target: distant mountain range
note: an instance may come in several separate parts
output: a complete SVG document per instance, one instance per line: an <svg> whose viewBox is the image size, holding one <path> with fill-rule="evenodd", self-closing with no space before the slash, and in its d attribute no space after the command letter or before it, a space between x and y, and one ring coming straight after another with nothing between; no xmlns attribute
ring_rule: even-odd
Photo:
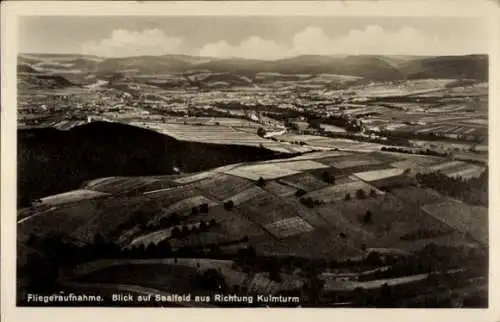
<svg viewBox="0 0 500 322"><path fill-rule="evenodd" d="M478 55L426 57L420 56L391 56L373 55L339 56L306 55L270 61L235 58L226 59L180 55L146 56L119 58L105 58L93 56L60 54L20 54L18 58L18 74L23 75L28 74L32 76L40 73L63 76L70 80L76 76L84 76L90 78L123 73L130 75L148 75L188 73L195 71L202 71L216 73L230 73L252 78L259 73L302 74L316 75L321 74L333 74L362 77L367 80L382 81L433 78L472 79L487 81L488 77L488 55Z"/></svg>

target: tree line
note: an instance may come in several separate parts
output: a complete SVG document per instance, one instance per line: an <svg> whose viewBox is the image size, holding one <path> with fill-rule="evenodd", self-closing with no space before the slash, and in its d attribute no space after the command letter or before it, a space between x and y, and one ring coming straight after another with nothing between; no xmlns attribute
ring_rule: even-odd
<svg viewBox="0 0 500 322"><path fill-rule="evenodd" d="M486 169L479 177L467 179L460 177L450 177L438 171L424 174L425 173L417 173L416 178L421 185L437 190L439 192L462 201L469 204L476 205L488 206L488 169Z"/></svg>

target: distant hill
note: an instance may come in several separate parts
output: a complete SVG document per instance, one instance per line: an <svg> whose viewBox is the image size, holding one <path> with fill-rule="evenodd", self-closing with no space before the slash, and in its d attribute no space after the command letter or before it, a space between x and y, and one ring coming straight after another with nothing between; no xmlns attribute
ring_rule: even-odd
<svg viewBox="0 0 500 322"><path fill-rule="evenodd" d="M17 72L20 73L39 73L39 71L34 69L34 68L29 65L29 64L22 63L17 65Z"/></svg>
<svg viewBox="0 0 500 322"><path fill-rule="evenodd" d="M193 63L189 60L178 56L137 56L139 57L115 58L110 58L100 62L97 66L98 72L105 73L109 73L120 72L130 70L148 74L171 72L181 72L191 67Z"/></svg>
<svg viewBox="0 0 500 322"><path fill-rule="evenodd" d="M63 77L58 75L42 74L19 74L18 77L18 84L20 88L50 89L58 89L71 87L78 86L67 79Z"/></svg>
<svg viewBox="0 0 500 322"><path fill-rule="evenodd" d="M118 58L103 58L79 55L32 54L19 56L19 63L28 64L36 68L41 67L44 71L62 74L76 72L87 74L93 74L99 77L120 73L131 75L152 75L173 73L186 74L196 71L205 71L219 74L232 75L233 81L235 75L252 78L259 73L304 74L312 75L323 74L333 74L362 77L368 80L388 81L405 79L432 78L445 78L486 80L488 76L488 55L451 56L429 57L425 56L383 55L361 55L339 56L306 55L270 61L238 58L221 59L217 58L180 55L144 56ZM235 84L230 80L231 85L239 85L240 81Z"/></svg>
<svg viewBox="0 0 500 322"><path fill-rule="evenodd" d="M455 79L468 78L486 81L488 80L488 57L485 55L470 55L468 56L452 56L432 57L408 61L400 66L400 70L409 78L457 78Z"/></svg>

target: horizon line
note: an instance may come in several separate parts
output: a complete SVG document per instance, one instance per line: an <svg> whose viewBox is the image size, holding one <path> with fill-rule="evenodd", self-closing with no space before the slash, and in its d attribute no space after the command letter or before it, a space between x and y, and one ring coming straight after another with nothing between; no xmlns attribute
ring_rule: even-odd
<svg viewBox="0 0 500 322"><path fill-rule="evenodd" d="M252 58L237 56L226 56L222 57L208 56L204 56L192 54L168 54L144 55L122 56L101 56L92 54L69 52L52 53L48 52L18 52L16 56L23 55L47 55L60 56L64 55L85 56L107 59L121 59L128 58L151 57L174 56L183 56L200 58L224 60L231 59L256 60L259 61L272 61L279 60L302 57L312 57L316 56L321 57L329 57L370 56L395 56L418 57L448 57L471 56L489 56L489 53L472 53L454 54L450 53L446 54L400 54L396 53L392 54L380 53L358 54L353 53L323 54L302 54L291 56L286 56L270 58Z"/></svg>

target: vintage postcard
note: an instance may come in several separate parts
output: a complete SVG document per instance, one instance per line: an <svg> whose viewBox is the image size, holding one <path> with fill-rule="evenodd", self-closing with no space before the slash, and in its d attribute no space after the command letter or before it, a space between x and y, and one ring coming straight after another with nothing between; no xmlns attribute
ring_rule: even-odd
<svg viewBox="0 0 500 322"><path fill-rule="evenodd" d="M2 10L2 112L2 300L12 311L57 308L152 308L182 317L184 313L164 308L196 308L204 316L205 308L288 308L284 314L293 317L308 308L330 308L329 315L349 309L467 309L479 321L493 321L492 224L491 213L495 207L492 163L493 71L497 42L496 6L493 2L447 6L429 2L354 2L339 2L91 3L7 3Z"/></svg>

